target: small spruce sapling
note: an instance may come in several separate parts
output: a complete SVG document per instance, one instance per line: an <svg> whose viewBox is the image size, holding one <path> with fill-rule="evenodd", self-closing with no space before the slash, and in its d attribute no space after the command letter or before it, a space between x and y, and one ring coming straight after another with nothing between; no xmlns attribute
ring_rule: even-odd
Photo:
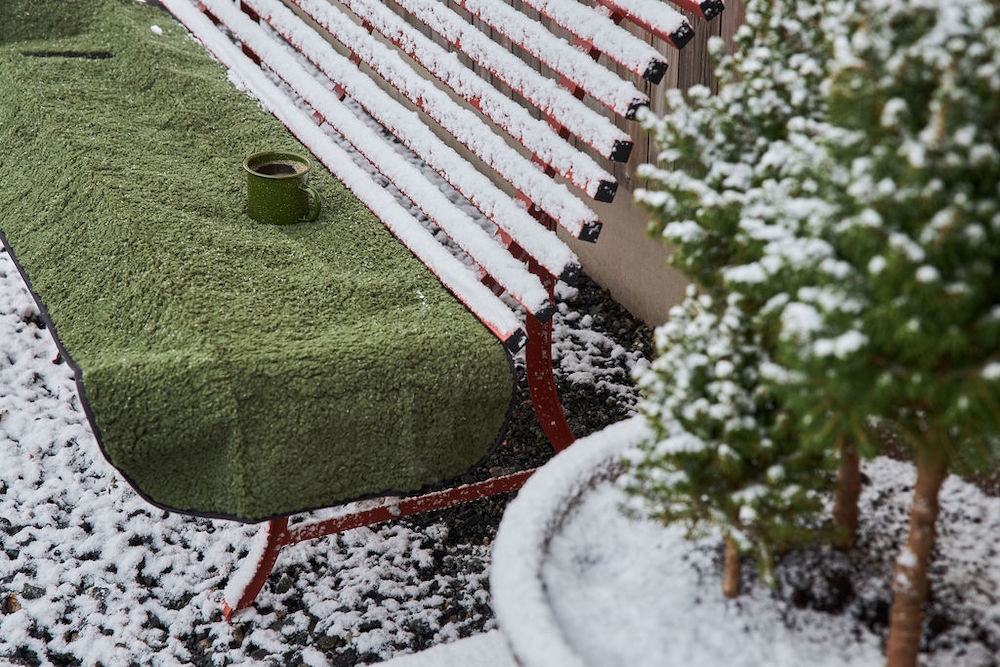
<svg viewBox="0 0 1000 667"><path fill-rule="evenodd" d="M813 341L805 362L838 368L827 391L850 397L910 448L917 471L908 538L896 565L887 652L890 666L915 666L922 632L922 606L928 594L928 568L935 539L939 490L950 470L993 471L1000 453L1000 195L1000 5L983 0L855 0L824 89L829 98L829 183L827 199L841 211L830 242L860 280L851 289L858 307L852 326L826 317L818 329L826 341L851 340L853 364L815 354L821 340Z"/></svg>
<svg viewBox="0 0 1000 667"><path fill-rule="evenodd" d="M671 311L669 321L656 330L656 358L638 380L644 396L639 408L652 425L654 436L632 454L623 482L634 512L666 523L683 522L690 536L721 535L725 544L724 595L735 598L739 592L741 554L754 554L762 579L771 584L775 552L815 540L815 518L822 509L822 495L813 490L823 482L824 452L799 448L795 434L767 389L760 382L760 368L769 362L737 294L720 303L690 287L683 302Z"/></svg>
<svg viewBox="0 0 1000 667"><path fill-rule="evenodd" d="M685 96L678 91L667 91L668 113L659 119L648 115L643 121L662 150L659 168L648 164L640 169L651 185L637 192L637 200L652 211L650 231L675 247L672 263L713 296L738 291L776 362L786 362L790 346L781 334L787 302L804 300L829 305L828 292L845 281L844 264L838 261L826 236L832 207L821 197L817 137L827 113L821 86L833 46L833 32L820 27L820 18L845 11L842 3L804 0L796 2L750 0L747 5L747 22L736 34L737 50L731 55L721 54L721 40L712 43L719 60L716 76L721 86L716 96L697 86ZM768 378L777 396L798 420L804 447L831 447L839 458L838 484L834 488L834 524L839 530L841 547L851 547L856 532L860 476L856 444L865 416L854 411L851 400L842 405L830 400L808 374L780 371Z"/></svg>

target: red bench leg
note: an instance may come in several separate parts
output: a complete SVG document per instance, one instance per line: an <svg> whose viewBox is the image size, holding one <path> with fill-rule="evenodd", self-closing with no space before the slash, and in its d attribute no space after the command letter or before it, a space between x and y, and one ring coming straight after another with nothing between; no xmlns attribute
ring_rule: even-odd
<svg viewBox="0 0 1000 667"><path fill-rule="evenodd" d="M526 370L529 391L536 416L553 449L558 452L572 444L576 438L566 420L555 384L552 349L553 339L551 319L543 323L529 313L526 319L526 331L528 338L525 350ZM528 262L529 268L541 281L548 292L550 302L555 303L555 285L558 280L515 244L511 244L512 253ZM556 231L556 222L552 217L534 205L526 195L520 194L519 198L526 204L531 215L550 231Z"/></svg>
<svg viewBox="0 0 1000 667"><path fill-rule="evenodd" d="M224 594L223 613L225 620L230 621L233 614L243 609L250 607L264 585L275 563L281 548L288 543L288 517L268 521L256 538L251 550L237 571L232 576Z"/></svg>
<svg viewBox="0 0 1000 667"><path fill-rule="evenodd" d="M223 613L225 619L230 622L233 615L243 609L249 608L262 589L282 547L353 529L448 507L515 490L521 487L535 469L529 469L464 485L406 498L386 497L367 509L357 509L323 520L298 524L289 529L287 518L272 519L262 527L243 563L232 576L224 594Z"/></svg>
<svg viewBox="0 0 1000 667"><path fill-rule="evenodd" d="M525 350L526 368L528 387L536 416L553 449L557 452L566 448L576 439L565 417L556 388L553 372L552 341L552 320L543 323L529 314L526 323L528 339ZM546 285L552 295L555 279L549 276Z"/></svg>

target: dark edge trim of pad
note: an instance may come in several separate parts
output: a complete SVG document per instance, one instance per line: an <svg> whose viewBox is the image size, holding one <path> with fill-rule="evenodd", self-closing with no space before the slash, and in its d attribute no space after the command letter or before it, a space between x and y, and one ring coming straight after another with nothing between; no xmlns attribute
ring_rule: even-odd
<svg viewBox="0 0 1000 667"><path fill-rule="evenodd" d="M87 397L81 368L71 357L58 335L56 327L45 305L33 288L27 273L20 263L4 232L0 228L0 244L6 251L16 267L39 311L41 319L50 333L63 360L72 371L85 415L106 461L131 487L141 498L152 506L167 512L202 518L228 520L246 524L255 524L279 518L343 505L362 500L388 496L411 497L455 486L458 483L468 483L475 480L471 479L472 472L497 451L505 439L517 405L518 376L514 356L504 347L512 380L511 393L507 411L497 436L485 455L465 471L456 477L412 491L404 492L389 490L344 499L331 504L309 507L265 517L249 519L230 514L179 509L155 501L139 488L131 478L112 463L104 444L103 437Z"/></svg>
<svg viewBox="0 0 1000 667"><path fill-rule="evenodd" d="M20 54L25 57L40 58L60 58L90 60L103 60L113 58L114 54L110 51L25 51Z"/></svg>

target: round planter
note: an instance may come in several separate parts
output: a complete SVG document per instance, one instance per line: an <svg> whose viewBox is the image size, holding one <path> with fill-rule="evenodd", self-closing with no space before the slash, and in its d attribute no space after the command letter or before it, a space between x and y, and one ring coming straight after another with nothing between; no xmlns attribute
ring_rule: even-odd
<svg viewBox="0 0 1000 667"><path fill-rule="evenodd" d="M858 629L855 613L832 615L783 603L763 584L748 585L737 600L726 599L721 592L721 539L687 540L682 526L628 518L620 511L627 498L614 481L620 475L622 455L649 434L644 418L632 418L576 442L532 476L506 511L494 543L490 587L495 618L518 663L524 667L602 667L624 665L631 667L794 666L854 667L883 664L881 638ZM901 509L909 499L897 467L876 474L901 489L895 499ZM857 583L863 593L889 579L884 574ZM811 560L797 565L803 577L814 570ZM895 541L887 541L891 561Z"/></svg>
<svg viewBox="0 0 1000 667"><path fill-rule="evenodd" d="M555 457L532 476L506 510L494 543L490 581L492 604L499 625L519 663L525 667L581 667L590 664L574 645L552 604L544 578L545 566L553 539L587 492L602 484L607 484L619 474L621 453L639 442L648 431L643 418L631 418L578 441Z"/></svg>

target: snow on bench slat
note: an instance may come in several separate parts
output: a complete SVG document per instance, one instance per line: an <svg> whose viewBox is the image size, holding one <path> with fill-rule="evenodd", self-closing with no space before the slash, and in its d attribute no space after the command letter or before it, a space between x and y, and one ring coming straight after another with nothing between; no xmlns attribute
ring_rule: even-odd
<svg viewBox="0 0 1000 667"><path fill-rule="evenodd" d="M598 112L585 106L566 89L556 84L509 51L490 39L448 7L434 0L395 0L397 4L475 62L514 90L554 122L606 157L619 156L622 161L626 160L632 145L631 137Z"/></svg>
<svg viewBox="0 0 1000 667"><path fill-rule="evenodd" d="M655 84L660 82L667 68L666 57L650 44L617 25L610 17L611 13L606 7L592 8L573 0L524 0L522 1L573 34L588 48L592 47L612 60ZM673 14L676 19L676 27L671 33L670 41L676 48L680 48L695 34L684 17L669 7L663 7L664 12Z"/></svg>
<svg viewBox="0 0 1000 667"><path fill-rule="evenodd" d="M617 186L614 177L588 155L571 146L557 134L550 124L531 115L526 109L509 98L459 61L457 55L449 52L414 29L397 14L386 8L380 0L341 0L342 3L405 53L414 59L458 95L475 107L530 151L536 158L579 187L591 197L603 201L610 201ZM305 2L293 0L299 6L316 4L313 0ZM323 2L323 7L330 8L329 4ZM314 15L322 23L321 17Z"/></svg>
<svg viewBox="0 0 1000 667"><path fill-rule="evenodd" d="M262 16L269 16L273 25L292 43L292 47L316 65L337 89L346 93L489 218L505 229L511 227L505 220L530 219L524 209L438 137L420 119L416 113L405 107L381 88L352 62L334 50L332 45L283 5L256 0L246 0L245 4ZM525 173L517 176L514 183L573 236L586 239L600 227L596 214L565 187L549 178L536 166L501 141L505 159L518 162ZM538 258L553 275L560 276L569 266L556 263L569 261L566 248L544 244L547 230L536 222L530 226L525 222L517 226L516 239L526 249L539 250ZM466 129L459 134L473 150L478 144L483 154L481 128L488 130L473 113L471 118L480 128ZM338 119L327 114L324 106L313 106L335 126ZM406 83L422 87L413 80L427 83L414 72ZM253 21L243 24L261 31ZM277 67L276 72L283 76L284 70Z"/></svg>
<svg viewBox="0 0 1000 667"><path fill-rule="evenodd" d="M258 24L226 4L227 25L236 37L297 92L315 110L319 110L329 124L341 134L407 197L437 223L440 228L514 298L530 312L542 319L548 319L554 308L540 280L527 267L456 206L412 164L403 159L373 130L354 116L336 95L323 86L300 66L285 44L273 40ZM546 243L553 235L536 223L529 228L531 233L524 243L547 252L543 257L546 261L556 261L559 268L573 274L577 266L565 264L576 259L562 242ZM456 168L461 157L430 134L452 160L446 163L451 170ZM427 132L414 114L404 111L403 122ZM251 0L244 0L243 5L252 6ZM212 0L211 7L218 6L217 0Z"/></svg>
<svg viewBox="0 0 1000 667"><path fill-rule="evenodd" d="M588 95L620 116L633 119L639 107L649 106L649 98L630 82L623 79L563 39L554 35L538 22L533 20L500 0L456 0L456 3L557 72Z"/></svg>
<svg viewBox="0 0 1000 667"><path fill-rule="evenodd" d="M676 29L676 21L680 14L668 6L661 0L596 0L612 12L624 14L630 22L642 27L662 39L671 41L671 35ZM724 0L671 0L671 2L685 11L710 19L722 12L724 8Z"/></svg>
<svg viewBox="0 0 1000 667"><path fill-rule="evenodd" d="M554 311L546 290L539 279L463 212L454 206L441 191L427 180L413 164L400 158L393 148L371 128L355 117L337 96L306 71L284 43L276 41L258 24L234 6L223 0L204 0L203 4L230 29L236 38L252 51L276 74L292 87L311 107L324 115L327 122L417 205L515 299L536 316L545 319ZM404 124L427 130L412 112L405 112ZM455 160L462 160L442 142L440 147L455 157L450 168L459 168ZM307 26L302 28L315 35ZM549 232L535 225L542 232ZM253 6L248 0L243 3Z"/></svg>
<svg viewBox="0 0 1000 667"><path fill-rule="evenodd" d="M549 178L526 158L503 141L478 114L457 104L450 96L407 64L398 52L373 38L370 33L327 2L319 0L293 0L293 2L412 103L426 113L460 142L543 210L570 210L561 202L549 202L549 198L574 198L562 184L554 192ZM614 177L595 162L562 141L542 122L546 131L533 137L527 131L529 126L524 126L520 132L541 150L557 160L550 164L589 196L602 201L611 201L616 188ZM288 34L288 30L296 30L285 17L287 9L275 7L271 14L281 25L272 22L272 26L291 41L301 39L303 43L293 43L297 47L306 47L320 59L313 62L325 71L331 62L323 54L324 41L318 34L310 35ZM468 70L441 50L452 69ZM576 216L595 216L589 209L579 208ZM525 120L538 128L524 109L518 106L525 115ZM555 143L544 144L544 139L554 139ZM263 2L249 3L255 7Z"/></svg>
<svg viewBox="0 0 1000 667"><path fill-rule="evenodd" d="M308 114L302 110L273 84L264 71L250 60L198 9L188 0L160 0L170 12L183 23L222 64L228 68L230 80L239 88L255 97L263 107L278 118L347 188L351 190L416 257L429 268L454 295L479 318L482 323L510 349L519 349L525 341L524 327L518 316L488 288L480 282L474 272L435 240L432 234L363 170L355 164L351 156L326 135ZM387 145L385 149L387 159L393 159L395 152Z"/></svg>

